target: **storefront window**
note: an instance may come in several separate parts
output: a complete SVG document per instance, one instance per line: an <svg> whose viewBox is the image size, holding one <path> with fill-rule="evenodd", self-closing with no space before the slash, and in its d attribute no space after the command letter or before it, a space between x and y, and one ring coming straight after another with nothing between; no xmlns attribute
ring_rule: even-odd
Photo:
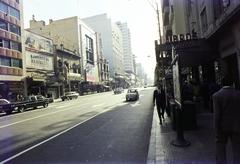
<svg viewBox="0 0 240 164"><path fill-rule="evenodd" d="M0 65L5 66L11 66L11 63L10 58L0 57Z"/></svg>
<svg viewBox="0 0 240 164"><path fill-rule="evenodd" d="M10 24L10 31L16 34L20 35L20 27L16 26L17 25Z"/></svg>
<svg viewBox="0 0 240 164"><path fill-rule="evenodd" d="M12 67L15 67L22 68L22 61L18 59L12 59Z"/></svg>
<svg viewBox="0 0 240 164"><path fill-rule="evenodd" d="M1 2L0 3L0 11L5 12L3 13L8 13L8 9L7 5Z"/></svg>
<svg viewBox="0 0 240 164"><path fill-rule="evenodd" d="M11 7L9 7L9 14L14 17L18 19L20 19L20 12L18 10Z"/></svg>
<svg viewBox="0 0 240 164"><path fill-rule="evenodd" d="M0 28L6 30L8 30L7 23L1 20L0 21Z"/></svg>

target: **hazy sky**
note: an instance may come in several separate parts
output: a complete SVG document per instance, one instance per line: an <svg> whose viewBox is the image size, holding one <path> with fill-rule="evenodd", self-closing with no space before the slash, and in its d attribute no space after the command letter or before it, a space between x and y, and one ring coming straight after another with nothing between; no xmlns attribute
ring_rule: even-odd
<svg viewBox="0 0 240 164"><path fill-rule="evenodd" d="M158 39L157 26L157 17L156 12L149 3L150 1L154 6L155 2L154 0L23 0L24 13L24 24L25 28L29 27L29 20L32 19L32 15L34 14L36 20L45 20L47 23L49 19L59 19L78 15L81 18L87 17L99 14L106 13L111 18L113 22L119 21L128 23L128 26L131 32L132 42L132 47L133 53L137 56L136 60L142 63L144 67L145 71L149 77L153 78L153 73L155 66L155 55L154 40Z"/></svg>

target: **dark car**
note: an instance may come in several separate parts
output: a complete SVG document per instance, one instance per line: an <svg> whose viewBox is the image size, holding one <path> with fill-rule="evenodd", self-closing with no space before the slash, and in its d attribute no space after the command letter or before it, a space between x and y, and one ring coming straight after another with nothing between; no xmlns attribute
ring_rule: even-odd
<svg viewBox="0 0 240 164"><path fill-rule="evenodd" d="M61 96L62 101L68 100L77 99L79 95L79 93L75 92L66 92L64 96Z"/></svg>
<svg viewBox="0 0 240 164"><path fill-rule="evenodd" d="M126 101L134 100L138 100L139 98L139 94L137 89L128 89L126 96Z"/></svg>

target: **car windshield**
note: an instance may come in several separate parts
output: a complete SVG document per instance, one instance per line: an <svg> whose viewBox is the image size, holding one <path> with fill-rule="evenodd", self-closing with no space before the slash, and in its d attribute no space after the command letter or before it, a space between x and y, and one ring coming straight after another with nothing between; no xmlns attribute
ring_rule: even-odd
<svg viewBox="0 0 240 164"><path fill-rule="evenodd" d="M130 89L132 90L128 90L128 93L136 93L137 91L138 90Z"/></svg>
<svg viewBox="0 0 240 164"><path fill-rule="evenodd" d="M10 103L10 102L4 99L0 99L0 104L6 104Z"/></svg>
<svg viewBox="0 0 240 164"><path fill-rule="evenodd" d="M240 34L240 0L0 0L0 104L10 104L0 106L0 164L14 163L18 164L59 163L119 164L172 163L240 163Z"/></svg>

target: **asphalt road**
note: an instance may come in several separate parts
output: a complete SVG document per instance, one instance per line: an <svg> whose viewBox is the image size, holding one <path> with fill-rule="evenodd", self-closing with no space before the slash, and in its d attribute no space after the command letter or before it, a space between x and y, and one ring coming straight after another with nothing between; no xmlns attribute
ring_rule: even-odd
<svg viewBox="0 0 240 164"><path fill-rule="evenodd" d="M125 94L114 95L110 92L80 97L76 100L61 102L52 103L47 109L43 108L9 116L0 117L0 162L5 163L86 163L146 163L149 143L152 120L152 89L145 89L140 91L140 97L139 101L125 102Z"/></svg>

